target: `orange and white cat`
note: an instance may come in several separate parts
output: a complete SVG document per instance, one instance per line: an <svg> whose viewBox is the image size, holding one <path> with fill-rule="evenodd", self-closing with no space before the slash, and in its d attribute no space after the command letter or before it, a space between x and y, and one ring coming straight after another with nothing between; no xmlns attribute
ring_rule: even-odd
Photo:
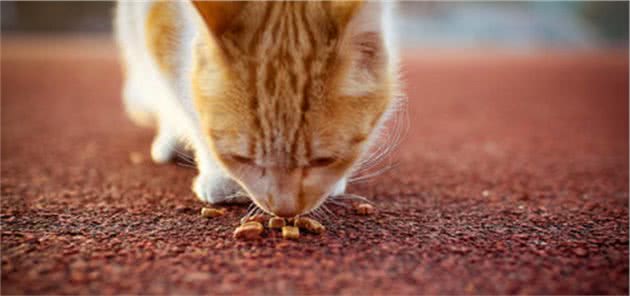
<svg viewBox="0 0 630 296"><path fill-rule="evenodd" d="M178 145L188 145L193 151L199 173L191 188L201 200L212 203L224 202L242 188L256 205L268 213L285 217L308 213L318 207L330 196L344 193L348 177L359 167L398 99L397 65L389 23L390 4L379 2L213 2L141 1L118 3L115 22L117 41L121 52L125 77L123 96L127 113L136 123L155 126L157 133L150 150L154 162L162 163L171 160Z"/></svg>

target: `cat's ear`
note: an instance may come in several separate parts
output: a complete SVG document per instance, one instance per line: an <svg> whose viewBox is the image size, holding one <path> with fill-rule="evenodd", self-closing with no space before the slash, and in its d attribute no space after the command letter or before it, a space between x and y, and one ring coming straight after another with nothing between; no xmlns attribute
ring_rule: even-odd
<svg viewBox="0 0 630 296"><path fill-rule="evenodd" d="M388 71L389 66L392 61L388 51L389 45L385 41L386 19L389 7L384 7L385 3L378 1L369 1L360 6L349 18L347 25L344 29L340 51L341 54L347 57L350 62L350 70L343 84L342 90L346 95L361 96L376 90L384 76Z"/></svg>
<svg viewBox="0 0 630 296"><path fill-rule="evenodd" d="M353 17L359 10L364 3L363 1L331 1L330 4L330 16L334 19L338 26L344 28Z"/></svg>
<svg viewBox="0 0 630 296"><path fill-rule="evenodd" d="M193 5L199 13L210 32L217 36L221 35L223 33L228 29L230 24L241 10L245 2L239 1L192 1Z"/></svg>
<svg viewBox="0 0 630 296"><path fill-rule="evenodd" d="M347 25L344 31L343 44L349 51L353 53L355 66L370 71L378 71L378 66L383 65L387 56L386 52L384 36L385 35L384 16L385 4L380 2L367 2L356 7L347 21Z"/></svg>

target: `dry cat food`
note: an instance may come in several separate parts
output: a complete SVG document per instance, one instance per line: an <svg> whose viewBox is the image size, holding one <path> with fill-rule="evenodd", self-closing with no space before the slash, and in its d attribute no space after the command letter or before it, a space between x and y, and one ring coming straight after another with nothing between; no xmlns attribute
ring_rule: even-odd
<svg viewBox="0 0 630 296"><path fill-rule="evenodd" d="M205 207L201 209L201 216L207 218L212 218L222 216L225 214L225 209L209 208L205 208Z"/></svg>
<svg viewBox="0 0 630 296"><path fill-rule="evenodd" d="M284 218L278 217L273 217L271 218L270 218L268 223L268 227L272 229L279 229L285 226L286 226L286 222Z"/></svg>
<svg viewBox="0 0 630 296"><path fill-rule="evenodd" d="M296 240L300 238L300 230L315 234L321 234L326 231L326 227L321 223L314 219L306 217L285 218L279 217L270 217L264 214L259 214L242 218L241 224L234 232L234 238L250 240L259 238L264 231L265 223L269 229L277 229L281 230L282 238L287 239ZM361 215L370 215L375 213L376 209L371 205L367 203L354 204L354 210ZM204 208L201 213L206 215L203 210L209 211L207 214L212 213L218 209ZM221 216L224 210L218 210Z"/></svg>
<svg viewBox="0 0 630 296"><path fill-rule="evenodd" d="M298 239L300 235L299 228L294 226L286 226L282 227L282 235L284 239Z"/></svg>
<svg viewBox="0 0 630 296"><path fill-rule="evenodd" d="M138 152L131 152L129 155L129 156L131 163L136 165L142 163L144 160L144 158L142 154Z"/></svg>
<svg viewBox="0 0 630 296"><path fill-rule="evenodd" d="M355 206L355 212L361 215L370 215L375 213L376 209L371 205L367 203L362 203Z"/></svg>
<svg viewBox="0 0 630 296"><path fill-rule="evenodd" d="M260 223L255 221L251 221L245 223L235 229L234 234L234 238L239 239L251 240L258 239L262 233L264 229L263 225Z"/></svg>
<svg viewBox="0 0 630 296"><path fill-rule="evenodd" d="M304 217L300 217L295 219L294 226L298 227L298 228L307 230L308 231L316 234L320 234L324 232L326 228L319 222L313 219Z"/></svg>

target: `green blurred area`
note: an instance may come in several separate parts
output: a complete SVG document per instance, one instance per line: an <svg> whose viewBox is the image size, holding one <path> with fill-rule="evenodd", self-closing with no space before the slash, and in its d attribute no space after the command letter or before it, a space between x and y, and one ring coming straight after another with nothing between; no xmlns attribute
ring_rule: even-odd
<svg viewBox="0 0 630 296"><path fill-rule="evenodd" d="M2 32L18 32L59 33L84 32L105 32L111 30L111 21L115 2L109 1L15 1L0 1Z"/></svg>
<svg viewBox="0 0 630 296"><path fill-rule="evenodd" d="M560 1L490 2L400 2L398 8L400 13L396 20L399 24L403 42L425 45L437 44L443 46L507 45L512 47L527 46L601 47L614 46L627 46L628 38L628 2L588 2ZM111 22L115 3L110 1L66 2L54 1L1 1L0 6L1 12L2 34L19 33L105 33L111 31Z"/></svg>
<svg viewBox="0 0 630 296"><path fill-rule="evenodd" d="M604 37L615 40L625 40L627 43L629 32L629 2L624 1L618 2L586 2L580 3L579 13L583 16L585 20L593 25Z"/></svg>

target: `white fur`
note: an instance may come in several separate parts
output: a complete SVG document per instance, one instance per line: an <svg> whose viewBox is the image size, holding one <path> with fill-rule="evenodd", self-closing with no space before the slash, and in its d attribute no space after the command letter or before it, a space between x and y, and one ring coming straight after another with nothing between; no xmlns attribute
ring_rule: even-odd
<svg viewBox="0 0 630 296"><path fill-rule="evenodd" d="M382 36L387 64L388 77L391 77L392 95L389 106L384 114L379 120L376 126L369 136L367 143L363 148L361 159L349 173L350 175L357 174L364 175L345 181L360 180L378 174L374 170L377 164L396 148L408 126L406 110L406 99L402 93L400 84L399 73L398 39L394 30L393 14L396 7L396 1L367 1L358 13L349 23L345 38L348 43L353 37L368 32L377 32ZM377 87L373 77L367 72L353 73L345 82L342 90L346 95L357 96L364 95L374 90L372 86ZM385 130L385 122L395 119L394 130Z"/></svg>
<svg viewBox="0 0 630 296"><path fill-rule="evenodd" d="M174 62L177 66L175 78L170 79L160 71L146 44L145 22L150 8L154 2L148 1L138 2L118 2L115 23L117 41L127 70L127 76L123 90L124 107L134 120L144 125L151 119L156 123L157 133L151 147L151 156L156 163L168 162L174 156L177 145L188 144L194 151L199 174L193 183L193 191L203 201L213 203L222 202L239 190L239 186L226 175L215 161L200 127L198 115L194 109L190 83L192 60L192 48L198 27L194 22L202 21L189 2L177 2L179 16L177 20L183 34L177 55L180 59Z"/></svg>

